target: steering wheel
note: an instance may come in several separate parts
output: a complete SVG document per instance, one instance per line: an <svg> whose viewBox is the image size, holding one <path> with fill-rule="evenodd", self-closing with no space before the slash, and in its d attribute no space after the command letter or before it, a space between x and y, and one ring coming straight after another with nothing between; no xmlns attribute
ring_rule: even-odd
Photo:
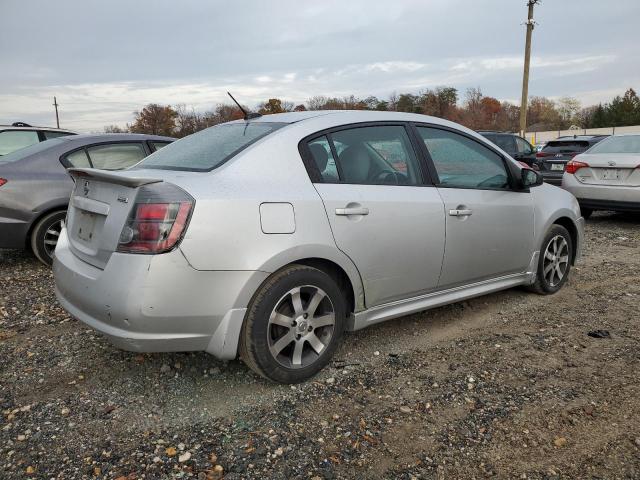
<svg viewBox="0 0 640 480"><path fill-rule="evenodd" d="M395 171L388 169L384 169L373 176L372 180L374 184L398 184L398 179L397 174Z"/></svg>

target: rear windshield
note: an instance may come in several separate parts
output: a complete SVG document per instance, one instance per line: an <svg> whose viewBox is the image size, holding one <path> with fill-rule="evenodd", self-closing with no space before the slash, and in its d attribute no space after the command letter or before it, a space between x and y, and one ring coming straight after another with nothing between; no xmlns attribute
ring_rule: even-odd
<svg viewBox="0 0 640 480"><path fill-rule="evenodd" d="M5 163L17 161L27 157L31 155L39 153L59 144L65 140L57 139L48 140L25 147L0 157L0 164Z"/></svg>
<svg viewBox="0 0 640 480"><path fill-rule="evenodd" d="M196 171L209 171L216 168L248 146L285 125L284 123L258 122L240 123L223 124L212 127L186 137L167 146L147 157L134 167L134 169L158 169Z"/></svg>
<svg viewBox="0 0 640 480"><path fill-rule="evenodd" d="M589 145L589 141L573 140L557 140L548 142L543 149L544 152L556 153L575 152L582 152L588 149Z"/></svg>
<svg viewBox="0 0 640 480"><path fill-rule="evenodd" d="M606 139L593 146L588 153L606 154L613 153L625 153L640 154L640 135L628 135L623 136L613 136Z"/></svg>
<svg viewBox="0 0 640 480"><path fill-rule="evenodd" d="M507 135L499 135L483 134L484 138L485 137L504 151L509 152L513 150L513 142L511 137Z"/></svg>

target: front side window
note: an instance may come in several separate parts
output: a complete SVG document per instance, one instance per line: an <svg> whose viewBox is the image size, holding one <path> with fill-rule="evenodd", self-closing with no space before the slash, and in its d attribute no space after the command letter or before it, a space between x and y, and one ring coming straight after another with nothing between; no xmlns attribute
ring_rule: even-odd
<svg viewBox="0 0 640 480"><path fill-rule="evenodd" d="M106 170L118 170L128 168L136 164L147 155L141 143L123 143L121 144L113 144L97 145L87 148L87 153L94 168Z"/></svg>
<svg viewBox="0 0 640 480"><path fill-rule="evenodd" d="M358 184L387 185L415 185L420 183L421 179L418 162L405 128L397 125L392 126L380 125L382 126L362 127L334 132L330 136L338 156L340 179L341 183Z"/></svg>
<svg viewBox="0 0 640 480"><path fill-rule="evenodd" d="M38 133L34 131L18 130L10 130L6 131L0 132L0 155L5 155L17 150L30 146L39 142Z"/></svg>
<svg viewBox="0 0 640 480"><path fill-rule="evenodd" d="M198 171L209 171L219 166L253 143L287 124L271 122L251 122L249 123L233 123L217 125L188 136L165 147L149 156L135 168Z"/></svg>
<svg viewBox="0 0 640 480"><path fill-rule="evenodd" d="M502 157L488 148L473 140L460 134L445 130L426 127L418 127L418 131L429 152L439 179L439 186L463 188L494 189L504 189L509 187L509 178Z"/></svg>

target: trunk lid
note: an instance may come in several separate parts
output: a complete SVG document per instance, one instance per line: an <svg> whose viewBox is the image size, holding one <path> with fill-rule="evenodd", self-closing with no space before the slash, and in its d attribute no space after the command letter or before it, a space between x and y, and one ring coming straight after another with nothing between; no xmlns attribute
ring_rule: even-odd
<svg viewBox="0 0 640 480"><path fill-rule="evenodd" d="M571 160L577 155L585 151L589 148L589 142L582 140L575 140L562 140L550 141L536 156L541 162L540 167L542 171L551 172L562 173L567 162Z"/></svg>
<svg viewBox="0 0 640 480"><path fill-rule="evenodd" d="M590 154L586 153L575 157L575 161L583 162L589 165L589 167L580 168L575 174L577 180L585 184L604 185L614 185L632 187L640 187L640 155L619 153L613 154Z"/></svg>
<svg viewBox="0 0 640 480"><path fill-rule="evenodd" d="M110 172L93 169L70 169L69 173L75 182L68 209L66 224L71 249L75 255L84 261L103 270L112 253L117 249L121 232L135 203L137 192L140 186L161 182L163 179L136 175L143 172Z"/></svg>

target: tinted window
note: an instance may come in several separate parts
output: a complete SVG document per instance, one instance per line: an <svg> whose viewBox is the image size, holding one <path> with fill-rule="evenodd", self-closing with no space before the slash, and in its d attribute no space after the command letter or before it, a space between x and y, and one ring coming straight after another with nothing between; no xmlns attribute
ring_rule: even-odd
<svg viewBox="0 0 640 480"><path fill-rule="evenodd" d="M44 135L47 140L63 136L67 136L72 135L71 133L55 131L43 131Z"/></svg>
<svg viewBox="0 0 640 480"><path fill-rule="evenodd" d="M28 156L40 153L53 147L60 145L64 141L59 139L52 139L29 146L0 157L0 163L6 163L20 160Z"/></svg>
<svg viewBox="0 0 640 480"><path fill-rule="evenodd" d="M548 153L565 153L582 152L587 150L589 146L589 141L569 140L557 140L555 141L551 141L546 144L542 151Z"/></svg>
<svg viewBox="0 0 640 480"><path fill-rule="evenodd" d="M141 143L129 143L127 144L111 144L94 146L87 148L87 152L94 168L109 170L116 170L129 168L137 163L145 157L146 153Z"/></svg>
<svg viewBox="0 0 640 480"><path fill-rule="evenodd" d="M209 171L219 166L251 144L285 125L281 123L263 122L252 122L250 123L241 123L223 124L212 127L188 136L165 147L148 157L135 168L203 171Z"/></svg>
<svg viewBox="0 0 640 480"><path fill-rule="evenodd" d="M418 131L426 146L432 159L439 178L439 184L443 186L467 188L508 188L508 175L501 156L481 144L462 135L448 131L432 128L418 127Z"/></svg>
<svg viewBox="0 0 640 480"><path fill-rule="evenodd" d="M160 150L162 148L168 145L172 142L166 142L152 141L151 144L153 148L154 151Z"/></svg>
<svg viewBox="0 0 640 480"><path fill-rule="evenodd" d="M499 135L483 134L487 139L496 145L503 150L508 153L515 153L515 147L513 143L513 137L509 135Z"/></svg>
<svg viewBox="0 0 640 480"><path fill-rule="evenodd" d="M592 147L589 151L589 153L623 153L640 154L640 136L636 135L627 135L623 136L613 136L601 141Z"/></svg>
<svg viewBox="0 0 640 480"><path fill-rule="evenodd" d="M84 149L72 153L66 156L66 162L73 167L80 168L86 168L91 167L89 160Z"/></svg>
<svg viewBox="0 0 640 480"><path fill-rule="evenodd" d="M310 142L308 146L315 164L324 182L334 183L339 180L335 159L332 153L327 137L323 136Z"/></svg>
<svg viewBox="0 0 640 480"><path fill-rule="evenodd" d="M340 180L345 183L387 185L414 185L420 182L420 175L417 160L404 126L376 126L342 130L331 134L331 140L341 148L336 148L341 176Z"/></svg>
<svg viewBox="0 0 640 480"><path fill-rule="evenodd" d="M39 138L37 132L33 131L11 130L0 132L0 155L4 155L39 142Z"/></svg>
<svg viewBox="0 0 640 480"><path fill-rule="evenodd" d="M518 153L527 155L533 153L533 149L531 145L525 140L520 137L514 137L516 142L517 150Z"/></svg>

